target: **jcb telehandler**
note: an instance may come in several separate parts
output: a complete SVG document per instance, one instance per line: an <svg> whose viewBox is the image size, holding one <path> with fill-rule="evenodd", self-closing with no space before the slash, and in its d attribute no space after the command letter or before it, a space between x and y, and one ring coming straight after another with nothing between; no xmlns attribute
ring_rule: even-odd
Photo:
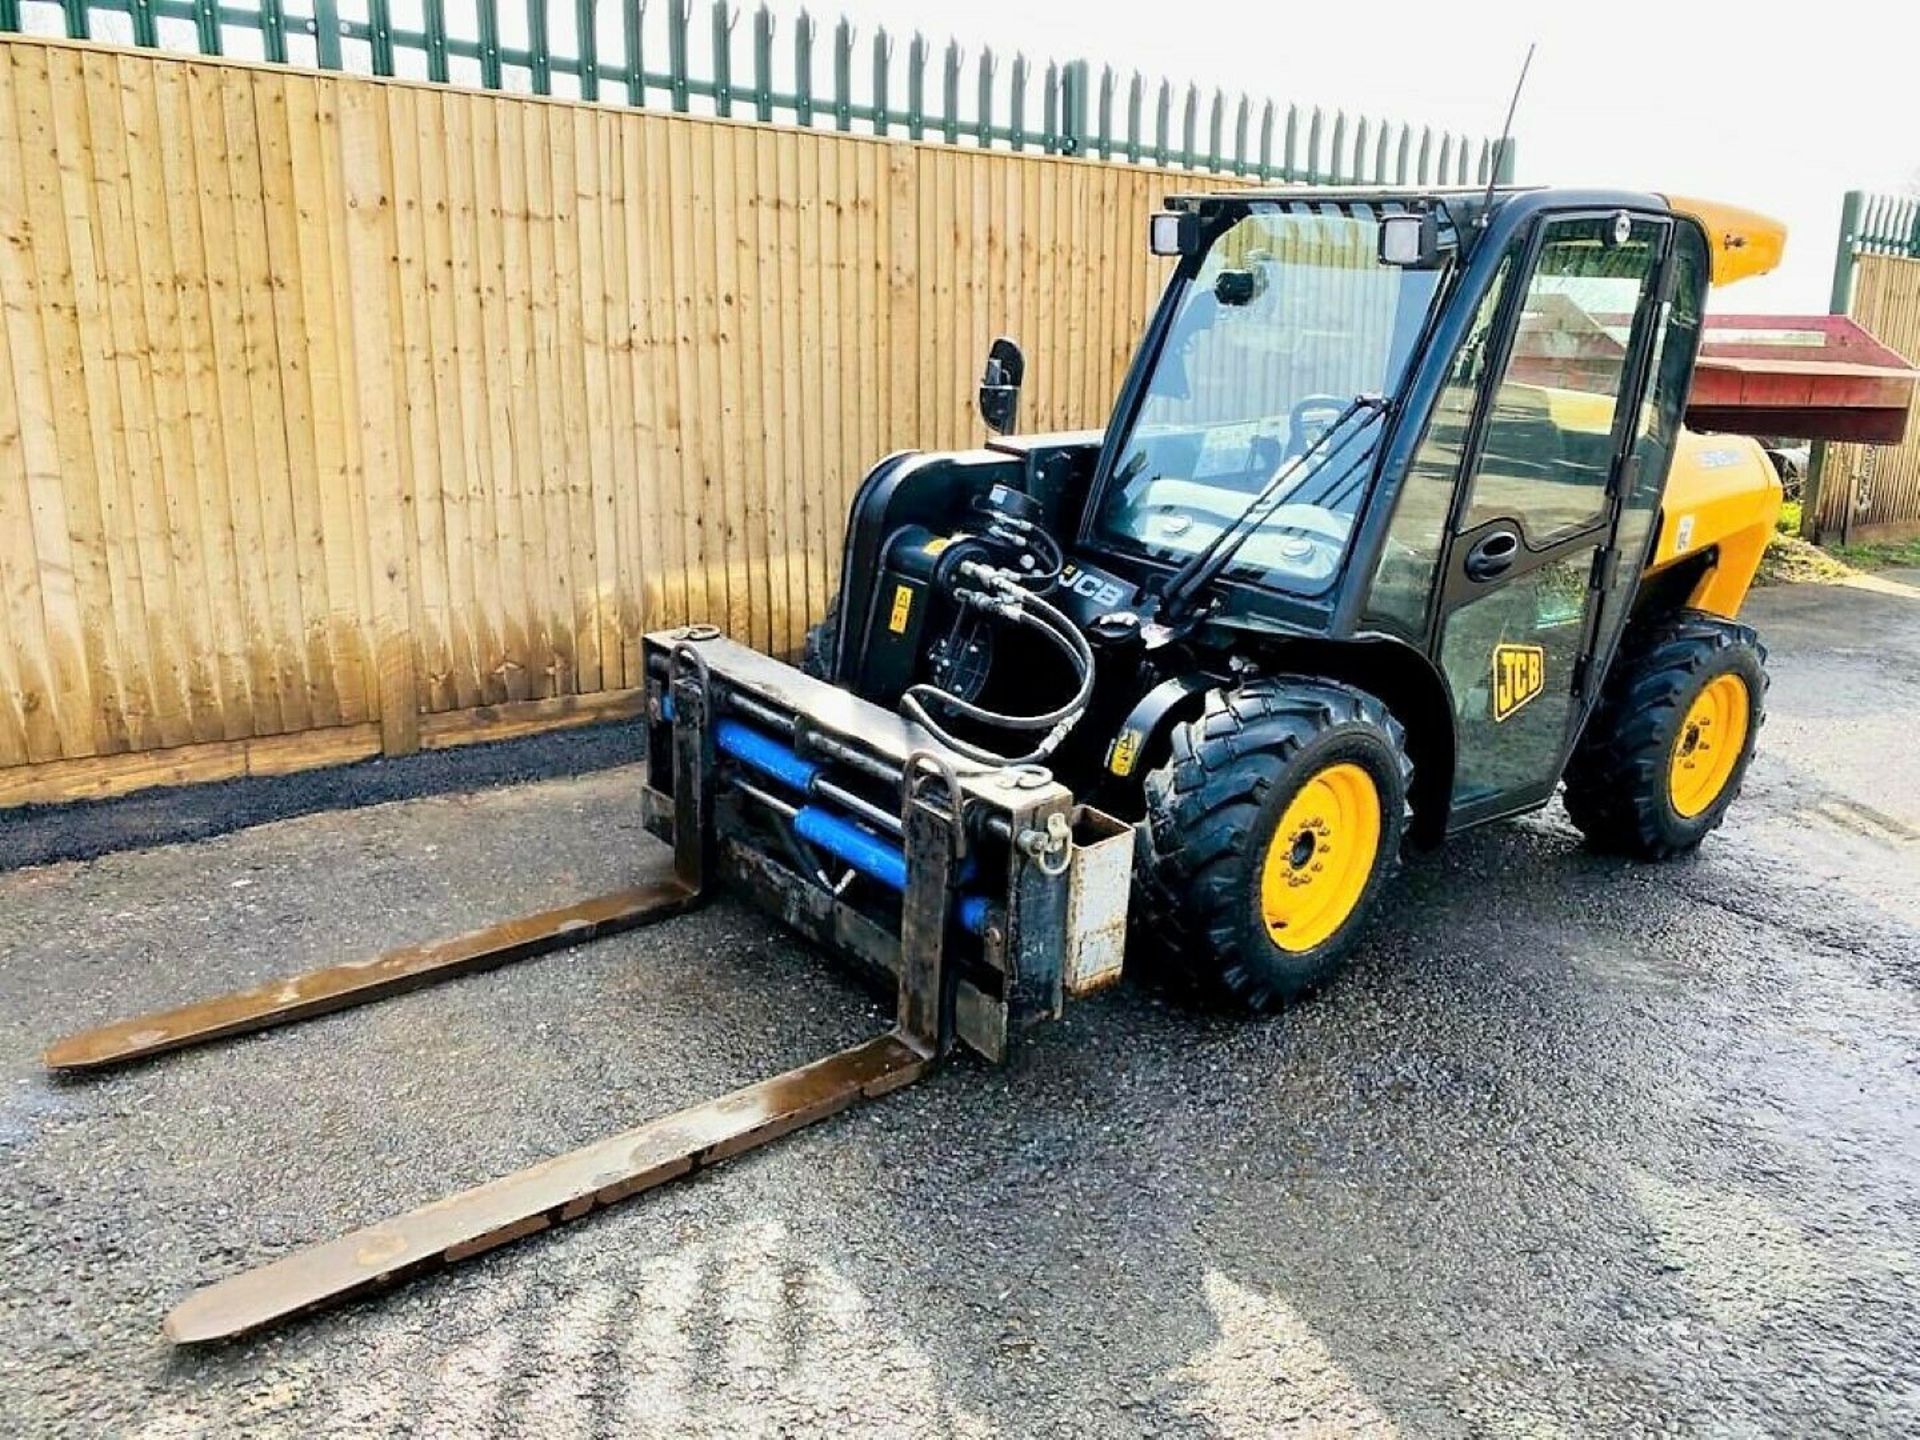
<svg viewBox="0 0 1920 1440"><path fill-rule="evenodd" d="M1176 198L1150 220L1150 244L1173 271L1103 433L996 439L976 451L893 454L869 473L849 515L839 594L797 670L698 627L649 635L648 824L673 847L673 871L622 894L73 1037L48 1053L58 1069L95 1068L303 1017L677 913L723 882L898 987L897 1027L868 1044L206 1288L168 1317L174 1340L210 1340L543 1229L914 1080L956 1042L998 1060L1026 1027L1118 974L1126 941L1260 1010L1319 984L1354 945L1404 848L1545 805L1564 779L1568 814L1597 847L1652 859L1690 849L1722 821L1751 756L1767 683L1762 645L1736 616L1780 507L1780 483L1756 440L1684 429L1709 284L1770 268L1783 243L1780 227L1745 212L1640 193L1588 190L1388 191L1285 189ZM1015 345L995 342L979 397L990 430L1011 430L1024 363ZM1794 414L1767 408L1767 433L1791 433Z"/></svg>

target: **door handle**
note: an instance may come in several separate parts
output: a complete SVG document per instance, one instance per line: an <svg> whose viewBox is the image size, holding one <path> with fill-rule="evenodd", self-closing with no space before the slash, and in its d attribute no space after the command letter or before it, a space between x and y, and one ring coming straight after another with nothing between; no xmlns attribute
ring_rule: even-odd
<svg viewBox="0 0 1920 1440"><path fill-rule="evenodd" d="M1486 534L1472 546L1465 559L1464 570L1469 579L1480 582L1493 580L1509 570L1519 554L1520 538L1516 530L1501 528Z"/></svg>

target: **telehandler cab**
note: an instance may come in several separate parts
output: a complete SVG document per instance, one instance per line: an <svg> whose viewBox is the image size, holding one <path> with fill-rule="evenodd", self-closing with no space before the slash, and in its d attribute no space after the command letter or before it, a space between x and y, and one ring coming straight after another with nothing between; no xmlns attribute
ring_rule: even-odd
<svg viewBox="0 0 1920 1440"><path fill-rule="evenodd" d="M895 453L868 474L848 519L839 593L797 670L697 626L648 636L648 825L673 847L673 871L613 896L72 1037L48 1053L55 1068L92 1069L308 1016L679 913L724 882L896 987L897 1025L867 1044L207 1287L168 1317L174 1340L211 1340L544 1229L912 1081L957 1043L1000 1060L1026 1027L1119 975L1127 936L1246 1006L1260 1010L1322 982L1355 943L1404 847L1546 804L1564 779L1568 814L1596 846L1651 859L1690 849L1719 823L1739 789L1763 715L1765 651L1736 616L1780 507L1780 483L1756 440L1684 429L1709 284L1771 268L1782 230L1746 212L1641 193L1567 190L1403 191L1284 189L1174 198L1149 229L1174 271L1102 433L1006 438L960 454ZM994 344L979 396L990 429L1011 430L1025 361L1005 339ZM1796 410L1769 391L1765 433L1848 433L1845 395ZM1714 409L1721 430L1739 423L1738 395Z"/></svg>

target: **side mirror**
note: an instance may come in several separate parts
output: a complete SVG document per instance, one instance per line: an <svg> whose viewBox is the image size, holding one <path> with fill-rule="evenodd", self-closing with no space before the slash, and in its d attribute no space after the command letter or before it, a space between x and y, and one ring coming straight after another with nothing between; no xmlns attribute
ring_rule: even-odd
<svg viewBox="0 0 1920 1440"><path fill-rule="evenodd" d="M1014 427L1018 406L1019 392L1024 373L1024 357L1017 342L1003 336L993 340L983 371L978 394L978 409L985 426L995 434L1006 434Z"/></svg>

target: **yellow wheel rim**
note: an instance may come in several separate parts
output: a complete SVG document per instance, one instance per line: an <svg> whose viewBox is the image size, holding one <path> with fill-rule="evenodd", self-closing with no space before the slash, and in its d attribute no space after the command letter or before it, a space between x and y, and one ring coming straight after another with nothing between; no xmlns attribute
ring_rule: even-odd
<svg viewBox="0 0 1920 1440"><path fill-rule="evenodd" d="M1288 805L1270 839L1261 874L1261 916L1271 939L1279 948L1292 952L1310 951L1328 940L1350 916L1365 890L1380 844L1382 824L1380 794L1371 776L1358 765L1340 762L1310 777Z"/></svg>
<svg viewBox="0 0 1920 1440"><path fill-rule="evenodd" d="M1711 681L1693 701L1676 735L1669 771L1669 795L1674 811L1683 818L1694 818L1712 805L1724 792L1738 764L1748 732L1750 707L1748 687L1740 675L1722 674Z"/></svg>

